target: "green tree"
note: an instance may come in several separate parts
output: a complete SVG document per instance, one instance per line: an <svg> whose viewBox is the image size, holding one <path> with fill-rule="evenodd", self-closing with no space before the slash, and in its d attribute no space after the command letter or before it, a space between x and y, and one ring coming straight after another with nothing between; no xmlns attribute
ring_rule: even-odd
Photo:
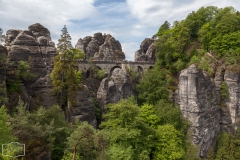
<svg viewBox="0 0 240 160"><path fill-rule="evenodd" d="M73 133L67 138L68 140L67 144L68 148L65 152L65 157L67 157L70 159L77 159L77 157L81 158L86 159L106 160L107 158L106 151L108 147L109 142L108 133L104 131L96 130L90 125L86 122L82 122L84 123L77 124L77 126Z"/></svg>
<svg viewBox="0 0 240 160"><path fill-rule="evenodd" d="M145 104L141 106L139 116L142 120L144 122L150 126L157 127L157 124L158 126L160 120L158 116L155 113L154 107L151 105Z"/></svg>
<svg viewBox="0 0 240 160"><path fill-rule="evenodd" d="M110 145L108 155L112 158L120 156L120 157L128 159L144 159L149 156L153 147L153 139L155 134L154 129L150 127L145 123L143 122L139 116L140 109L134 101L134 97L128 98L130 99L121 100L116 104L112 104L108 105L108 109L105 115L103 116L104 120L100 126L102 128L105 130L108 130L111 138L110 141ZM126 151L126 155L118 155Z"/></svg>
<svg viewBox="0 0 240 160"><path fill-rule="evenodd" d="M234 144L233 137L232 135L225 132L223 132L218 138L217 152L216 156L216 160L235 160L234 155L235 146Z"/></svg>
<svg viewBox="0 0 240 160"><path fill-rule="evenodd" d="M10 124L9 125L9 120L10 116L8 115L7 110L5 107L6 106L2 106L1 108L0 106L0 144L7 144L17 139L14 136L13 138L12 132L12 128ZM0 153L2 153L2 146L0 149ZM1 160L1 155L0 158Z"/></svg>
<svg viewBox="0 0 240 160"><path fill-rule="evenodd" d="M54 57L54 68L51 74L51 78L53 86L54 86L53 91L54 94L56 94L60 95L60 105L62 108L66 108L66 106L70 107L74 105L76 103L75 98L75 92L80 89L81 89L82 85L81 80L81 71L77 69L77 59L84 59L85 56L84 53L77 49L73 48L70 41L71 39L70 35L68 33L66 26L63 27L61 37L58 41L57 47L57 51L58 55Z"/></svg>
<svg viewBox="0 0 240 160"><path fill-rule="evenodd" d="M170 29L171 25L168 21L165 21L160 27L158 31L155 35L155 36L159 37L163 35L166 30Z"/></svg>
<svg viewBox="0 0 240 160"><path fill-rule="evenodd" d="M16 108L16 113L9 119L10 125L13 129L13 135L17 137L19 142L25 144L26 152L26 159L33 159L40 158L42 154L48 154L52 151L52 159L61 159L66 146L64 143L66 142L66 138L70 135L71 131L71 126L65 121L64 114L59 107L55 106L47 110L41 107L38 110L30 112L31 111L26 110L26 105L20 100L18 105Z"/></svg>
<svg viewBox="0 0 240 160"><path fill-rule="evenodd" d="M220 95L223 101L224 100L229 99L229 93L228 89L228 85L225 81L221 83L223 84L220 85Z"/></svg>
<svg viewBox="0 0 240 160"><path fill-rule="evenodd" d="M165 125L159 126L158 125L157 134L157 138L156 149L154 153L154 159L169 160L174 160L183 158L184 152L182 144L182 140L178 137L180 137L179 134L180 134L172 125L168 124Z"/></svg>
<svg viewBox="0 0 240 160"><path fill-rule="evenodd" d="M138 98L139 105L140 104L146 103L151 104L155 104L161 99L168 99L168 91L166 85L167 85L165 80L166 76L163 70L158 69L156 63L154 69L150 70L145 74L143 76L136 88L137 88Z"/></svg>

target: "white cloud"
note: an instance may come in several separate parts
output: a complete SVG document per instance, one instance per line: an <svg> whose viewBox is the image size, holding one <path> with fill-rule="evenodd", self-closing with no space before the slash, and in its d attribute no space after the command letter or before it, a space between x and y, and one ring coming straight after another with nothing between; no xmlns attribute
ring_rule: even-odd
<svg viewBox="0 0 240 160"><path fill-rule="evenodd" d="M39 22L50 30L54 30L54 29L63 27L64 24L71 25L73 24L68 20L74 19L78 19L78 20L93 16L97 14L97 11L93 5L94 0L60 0L62 1L56 0L50 0L46 1L38 0L10 0L12 1L6 0L1 0L0 3L0 22L3 22L0 27L7 29L14 28L15 26L19 29L27 29L27 26Z"/></svg>
<svg viewBox="0 0 240 160"><path fill-rule="evenodd" d="M181 20L185 18L190 12L198 10L200 7L205 6L216 6L220 8L222 7L231 6L239 10L240 8L240 4L235 2L237 2L237 0L220 0L222 1L216 0L200 0L186 1L184 0L180 2L178 2L175 0L127 0L128 5L129 9L130 10L132 15L138 19L140 24L143 24L147 26L159 26L166 20L172 22L175 20Z"/></svg>
<svg viewBox="0 0 240 160"><path fill-rule="evenodd" d="M140 47L140 45L139 44L135 42L130 42L132 43L122 43L121 46L122 44L122 49L125 54L127 60L132 60L133 62L135 54L135 53Z"/></svg>

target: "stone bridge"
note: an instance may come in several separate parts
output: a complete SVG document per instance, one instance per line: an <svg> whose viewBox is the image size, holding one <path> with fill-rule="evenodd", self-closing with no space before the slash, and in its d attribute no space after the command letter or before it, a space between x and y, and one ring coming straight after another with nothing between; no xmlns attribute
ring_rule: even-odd
<svg viewBox="0 0 240 160"><path fill-rule="evenodd" d="M126 70L131 68L132 69L137 72L141 73L142 74L149 69L152 69L154 65L154 62L135 62L129 61L123 60L125 61L93 61L93 65L94 63L98 68L103 70L109 74L111 75L112 71L116 68L120 68L126 71ZM91 66L88 61L83 61L79 60L78 65L79 70L81 70L86 73L90 68Z"/></svg>

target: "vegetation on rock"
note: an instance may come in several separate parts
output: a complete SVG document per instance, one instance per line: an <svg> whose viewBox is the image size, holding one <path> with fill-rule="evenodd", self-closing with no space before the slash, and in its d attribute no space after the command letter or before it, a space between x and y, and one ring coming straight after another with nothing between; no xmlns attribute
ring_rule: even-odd
<svg viewBox="0 0 240 160"><path fill-rule="evenodd" d="M85 54L81 51L72 47L71 42L70 43L71 38L69 34L68 33L66 26L63 27L61 37L58 41L57 47L57 51L58 55L54 57L54 68L51 74L51 78L53 86L54 86L53 91L54 94L59 94L60 96L60 106L64 108L73 106L76 102L75 98L75 94L77 90L81 89L82 85L81 80L81 71L77 69L77 60L79 59L83 59L85 58Z"/></svg>

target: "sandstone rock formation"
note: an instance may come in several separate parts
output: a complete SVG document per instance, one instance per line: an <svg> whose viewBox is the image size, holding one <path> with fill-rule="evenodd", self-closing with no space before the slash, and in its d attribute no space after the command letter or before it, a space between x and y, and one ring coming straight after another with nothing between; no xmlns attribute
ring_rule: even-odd
<svg viewBox="0 0 240 160"><path fill-rule="evenodd" d="M214 79L209 76L204 72L198 69L197 69L196 65L192 65L181 72L179 78L179 83L175 98L176 103L179 105L183 114L192 124L192 128L193 132L192 137L194 143L199 146L200 150L199 154L201 157L205 157L208 150L215 140L217 136L221 131L234 132L240 124L239 101L239 74L226 68L226 72L224 67L218 67L215 74ZM228 86L229 96L229 100L221 99L220 90L220 85L225 81Z"/></svg>
<svg viewBox="0 0 240 160"><path fill-rule="evenodd" d="M95 33L93 36L93 37L88 36L82 39L80 38L75 46L75 48L77 48L84 52L86 55L87 59L90 59L92 56L96 60L110 61L114 61L118 60L120 61L125 59L125 54L122 52L122 48L120 43L113 37L110 34L106 35L102 35L102 33Z"/></svg>
<svg viewBox="0 0 240 160"><path fill-rule="evenodd" d="M142 42L140 46L140 49L135 52L135 61L144 61L155 62L156 58L155 57L155 50L154 45L155 47L155 41L150 38L145 38Z"/></svg>
<svg viewBox="0 0 240 160"><path fill-rule="evenodd" d="M136 97L136 94L132 84L131 83L129 75L123 70L119 68L115 68L112 73L111 77L109 78L104 78L102 81L98 90L97 96L97 100L100 107L102 113L104 113L105 109L105 105L111 103L117 103L120 99L124 99L128 98L133 95L134 96Z"/></svg>
<svg viewBox="0 0 240 160"><path fill-rule="evenodd" d="M240 101L240 74L235 71L230 70L232 69L227 68L224 75L224 81L227 83L229 92L229 100L226 102L227 108L222 108L228 111L229 115L230 115L228 119L231 119L225 123L225 128L229 127L230 124L233 128L235 131L240 125L240 105L239 107ZM225 113L223 109L222 113ZM231 122L229 125L229 121ZM223 120L222 124L224 122Z"/></svg>
<svg viewBox="0 0 240 160"><path fill-rule="evenodd" d="M194 143L200 147L200 156L204 157L218 134L220 131L220 109L218 105L219 103L219 99L217 99L215 95L217 94L216 87L214 83L208 75L197 69L196 65L191 65L190 67L182 71L179 77L179 83L177 93L178 97L177 102L179 105L184 116L192 123L191 127L193 131L192 137Z"/></svg>
<svg viewBox="0 0 240 160"><path fill-rule="evenodd" d="M59 104L59 98L52 95L52 89L53 87L51 83L50 74L53 68L53 58L56 54L56 50L54 42L51 41L50 31L39 23L37 23L28 27L28 30L8 30L6 35L7 37L7 42L6 44L9 51L8 54L8 58L13 65L10 65L7 70L7 76L14 79L15 75L13 71L17 68L19 60L28 61L31 67L31 72L35 74L36 78L29 80L23 80L21 86L20 93L13 92L9 97L11 103L13 103L12 106L16 106L20 94L22 100L27 104L27 109L31 110L36 106L42 106L48 108L53 106ZM72 121L78 119L82 121L87 121L96 128L96 120L93 103L90 98L90 94L86 85L82 91L78 91L76 95L77 103L74 107L69 110L70 116ZM98 44L103 41L98 33L95 38ZM89 37L83 39L83 44L90 42ZM6 82L6 78L4 78L4 74L1 74L0 79ZM8 53L4 51L0 53L2 54Z"/></svg>
<svg viewBox="0 0 240 160"><path fill-rule="evenodd" d="M56 54L56 49L53 42L51 41L50 32L44 27L38 23L29 26L29 30L8 30L6 36L8 41L6 44L8 48L9 52L8 54L8 58L13 65L9 66L7 72L9 77L13 77L15 76L12 71L16 68L20 60L26 61L30 64L31 68L31 72L37 77L29 81L24 81L22 86L21 93L23 101L28 104L30 110L36 104L41 105L45 107L49 107L53 105L54 102L56 102L56 97L54 98L51 94L51 90L52 86L49 77L50 71L53 67L53 58ZM52 100L48 100L49 97ZM44 96L47 94L47 97Z"/></svg>
<svg viewBox="0 0 240 160"><path fill-rule="evenodd" d="M76 105L69 108L69 114L72 122L73 121L79 120L82 121L86 121L90 124L96 128L97 127L97 123L96 119L95 114L93 103L90 97L90 94L87 86L84 85L84 86L83 90L79 91L76 92Z"/></svg>

